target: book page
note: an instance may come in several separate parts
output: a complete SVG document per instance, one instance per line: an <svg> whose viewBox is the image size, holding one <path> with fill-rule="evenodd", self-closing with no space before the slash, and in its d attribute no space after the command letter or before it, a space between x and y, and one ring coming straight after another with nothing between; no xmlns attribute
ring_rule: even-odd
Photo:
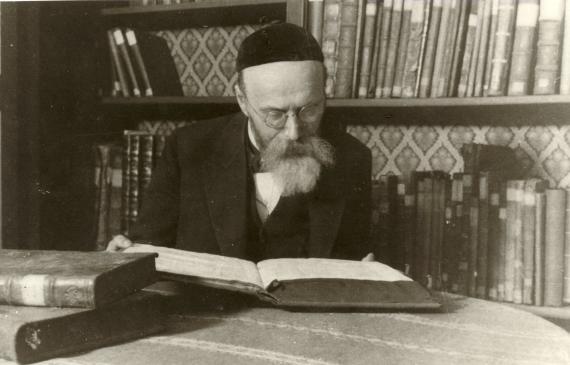
<svg viewBox="0 0 570 365"><path fill-rule="evenodd" d="M403 274L387 265L377 262L367 262L347 260L310 258L307 259L273 259L262 261L257 264L264 288L268 288L273 280L285 281L285 280L308 279L347 279L360 280L383 281L413 281Z"/></svg>
<svg viewBox="0 0 570 365"><path fill-rule="evenodd" d="M250 284L262 287L262 283L256 265L252 262L245 260L218 255L208 254L150 245L142 244L136 244L123 251L126 252L155 252L159 255L156 259L156 270L163 273L194 277L206 279L204 282L213 281L236 282Z"/></svg>

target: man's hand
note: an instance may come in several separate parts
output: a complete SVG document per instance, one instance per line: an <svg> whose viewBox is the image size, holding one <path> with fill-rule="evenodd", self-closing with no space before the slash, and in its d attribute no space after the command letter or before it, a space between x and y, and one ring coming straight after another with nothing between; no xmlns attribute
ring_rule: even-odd
<svg viewBox="0 0 570 365"><path fill-rule="evenodd" d="M373 253L369 253L360 261L367 262L371 262L375 261L375 257Z"/></svg>
<svg viewBox="0 0 570 365"><path fill-rule="evenodd" d="M106 251L115 252L121 251L133 245L132 241L126 237L122 235L117 235L113 237L113 238L109 243L106 249Z"/></svg>

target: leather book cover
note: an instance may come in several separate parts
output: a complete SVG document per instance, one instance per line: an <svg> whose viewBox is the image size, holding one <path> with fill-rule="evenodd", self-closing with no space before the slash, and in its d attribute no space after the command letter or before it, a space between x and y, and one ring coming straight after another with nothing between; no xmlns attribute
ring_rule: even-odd
<svg viewBox="0 0 570 365"><path fill-rule="evenodd" d="M422 39L422 35L424 27L425 6L425 0L413 0L410 21L410 26L406 52L405 57L405 63L403 73L401 97L410 98L417 96L415 92L419 74L422 55L421 51Z"/></svg>
<svg viewBox="0 0 570 365"><path fill-rule="evenodd" d="M375 40L375 36L377 23L376 19L378 10L377 1L375 0L367 0L366 4L363 36L358 87L358 98L367 98L370 82L371 68L373 56Z"/></svg>
<svg viewBox="0 0 570 365"><path fill-rule="evenodd" d="M433 0L429 20L429 24L421 72L419 91L419 97L429 97L431 86L435 60L435 56L437 44L439 29L441 21L441 17L443 8L442 0Z"/></svg>
<svg viewBox="0 0 570 365"><path fill-rule="evenodd" d="M139 292L104 308L92 309L20 307L0 305L0 358L25 363L29 363L97 348L123 342L156 333L163 329L160 308L160 295L143 292Z"/></svg>
<svg viewBox="0 0 570 365"><path fill-rule="evenodd" d="M325 89L326 96L330 98L334 97L336 71L338 54L340 32L341 14L341 0L325 0L324 5L323 33L322 36L322 50L324 58L324 63L327 74Z"/></svg>
<svg viewBox="0 0 570 365"><path fill-rule="evenodd" d="M103 306L122 298L156 281L155 254L129 254L105 252L22 250L2 249L0 253L0 304L31 306L93 308Z"/></svg>
<svg viewBox="0 0 570 365"><path fill-rule="evenodd" d="M448 96L457 96L459 79L462 67L462 61L466 45L466 40L469 20L471 5L471 1L467 0L459 0L458 7L458 19L456 31L456 38L453 44L453 51L448 89Z"/></svg>
<svg viewBox="0 0 570 365"><path fill-rule="evenodd" d="M340 13L340 30L338 48L338 55L335 75L334 98L350 98L352 94L353 82L353 73L355 65L355 52L357 44L359 0L346 0L341 2Z"/></svg>
<svg viewBox="0 0 570 365"><path fill-rule="evenodd" d="M395 73L398 52L398 48L400 43L400 38L404 0L394 0L393 4L391 20L390 33L389 42L388 40L387 57L385 71L384 82L381 91L381 97L391 97L392 89Z"/></svg>
<svg viewBox="0 0 570 365"><path fill-rule="evenodd" d="M403 87L405 66L412 21L412 16L413 0L404 0L404 1L401 19L401 27L399 40L397 48L397 57L395 61L395 65L394 78L391 93L391 97L401 97Z"/></svg>
<svg viewBox="0 0 570 365"><path fill-rule="evenodd" d="M483 96L483 90L484 78L486 70L485 69L488 52L489 36L491 24L492 5L494 0L484 0L483 17L480 30L480 40L478 44L479 45L476 51L476 66L474 75L473 94L472 96Z"/></svg>
<svg viewBox="0 0 570 365"><path fill-rule="evenodd" d="M379 46L377 51L378 53L376 69L376 76L374 98L381 98L382 94L382 88L384 84L388 49L388 43L390 38L391 22L394 0L385 0L383 6Z"/></svg>
<svg viewBox="0 0 570 365"><path fill-rule="evenodd" d="M537 44L533 94L537 95L554 94L557 92L558 80L559 74L561 49L563 33L562 32L565 0L540 1L540 7L538 23L538 35Z"/></svg>
<svg viewBox="0 0 570 365"><path fill-rule="evenodd" d="M471 65L475 59L474 55L476 32L479 14L477 13L479 8L478 3L479 0L472 0L470 10L467 16L467 27L465 37L460 71L458 76L457 97L466 97L470 96L468 92L468 87Z"/></svg>
<svg viewBox="0 0 570 365"><path fill-rule="evenodd" d="M488 94L490 96L498 96L506 94L507 79L509 69L510 57L513 41L515 13L516 9L516 0L499 0L497 19L497 28L495 33L490 35L494 38L494 44L492 52L492 56Z"/></svg>

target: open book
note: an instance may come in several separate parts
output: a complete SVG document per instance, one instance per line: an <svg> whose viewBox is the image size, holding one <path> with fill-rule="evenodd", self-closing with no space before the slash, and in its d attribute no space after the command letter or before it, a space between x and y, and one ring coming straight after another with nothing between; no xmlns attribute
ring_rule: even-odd
<svg viewBox="0 0 570 365"><path fill-rule="evenodd" d="M430 293L419 284L396 270L382 263L332 259L308 258L286 258L265 260L256 264L250 261L235 258L135 243L124 252L157 252L156 269L163 278L188 282L201 285L247 293L255 295L260 299L281 307L376 308L437 308L441 305L431 297Z"/></svg>

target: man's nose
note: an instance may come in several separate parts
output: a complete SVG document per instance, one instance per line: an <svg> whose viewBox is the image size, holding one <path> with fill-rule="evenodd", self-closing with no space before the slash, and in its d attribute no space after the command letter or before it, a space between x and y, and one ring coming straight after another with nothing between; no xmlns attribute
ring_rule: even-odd
<svg viewBox="0 0 570 365"><path fill-rule="evenodd" d="M291 113L287 115L287 121L285 127L285 133L288 138L289 139L295 141L300 138L300 121L297 115L292 113Z"/></svg>

